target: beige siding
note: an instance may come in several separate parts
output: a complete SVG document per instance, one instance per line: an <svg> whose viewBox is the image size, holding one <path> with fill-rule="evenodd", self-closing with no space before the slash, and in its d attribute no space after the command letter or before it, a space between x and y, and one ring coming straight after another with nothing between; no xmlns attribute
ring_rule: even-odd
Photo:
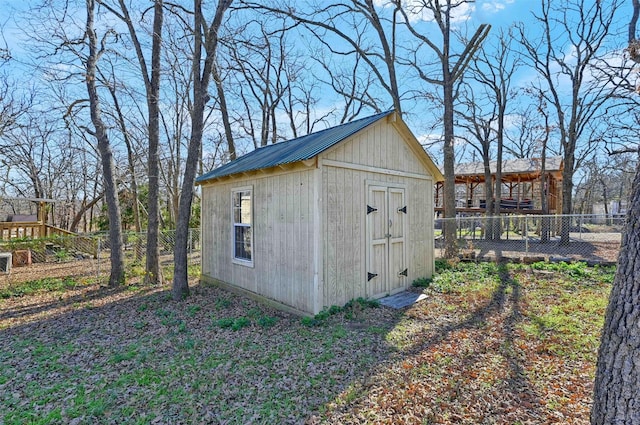
<svg viewBox="0 0 640 425"><path fill-rule="evenodd" d="M432 276L433 267L433 180L425 165L405 141L395 127L384 120L373 125L319 156L317 163L293 164L285 171L264 170L247 176L217 182L203 187L202 215L203 249L202 270L205 277L221 281L270 299L276 300L299 311L315 314L324 306L342 305L354 298L370 296L371 288L367 288L367 241L366 204L368 183L393 186L403 191L407 208L404 248L408 277L401 280L406 287L416 278ZM253 267L233 263L232 254L231 191L248 185L253 189Z"/></svg>
<svg viewBox="0 0 640 425"><path fill-rule="evenodd" d="M339 144L322 155L323 159L331 160L410 173L425 174L425 168L396 129L383 120L367 128L353 137Z"/></svg>
<svg viewBox="0 0 640 425"><path fill-rule="evenodd" d="M433 269L433 216L432 191L433 183L430 178L420 179L350 169L341 167L322 166L323 188L323 226L325 235L324 246L324 281L323 306L343 305L351 299L367 296L366 261L366 198L367 182L397 184L406 187L407 218L406 261L409 274L406 280L408 285L419 277L431 276Z"/></svg>
<svg viewBox="0 0 640 425"><path fill-rule="evenodd" d="M364 256L364 233L363 226L364 214L362 209L364 205L364 182L359 171L329 167L323 167L323 204L324 254L324 283L323 306L342 305L351 299L364 295L364 283L362 279L362 275Z"/></svg>
<svg viewBox="0 0 640 425"><path fill-rule="evenodd" d="M410 263L408 279L411 284L416 278L427 277L431 277L434 271L434 237L433 182L427 182L410 179L407 192L410 196L407 197L408 203L409 221L408 236L408 248L407 253Z"/></svg>
<svg viewBox="0 0 640 425"><path fill-rule="evenodd" d="M236 179L203 187L202 216L203 249L202 268L204 275L281 302L302 311L313 312L314 249L313 244L313 170L274 174L265 174L259 177ZM234 263L232 248L231 193L235 188L252 186L253 204L253 267Z"/></svg>
<svg viewBox="0 0 640 425"><path fill-rule="evenodd" d="M367 296L366 261L366 198L367 182L396 184L406 188L405 198L408 210L406 233L406 262L408 270L407 286L417 278L431 276L433 272L433 178L396 129L385 121L380 121L321 155L323 194L324 263L323 306L342 305L352 299Z"/></svg>

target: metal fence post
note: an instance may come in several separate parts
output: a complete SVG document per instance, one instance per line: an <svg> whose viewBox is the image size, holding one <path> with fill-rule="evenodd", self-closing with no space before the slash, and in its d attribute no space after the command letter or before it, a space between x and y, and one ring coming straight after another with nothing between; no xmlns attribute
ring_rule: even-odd
<svg viewBox="0 0 640 425"><path fill-rule="evenodd" d="M526 216L524 217L525 225L525 254L528 255L529 251L529 244L528 225L528 220Z"/></svg>
<svg viewBox="0 0 640 425"><path fill-rule="evenodd" d="M579 226L579 230L580 240L582 240L582 231L583 219L583 215L580 215Z"/></svg>
<svg viewBox="0 0 640 425"><path fill-rule="evenodd" d="M101 239L102 238L98 237L97 252L97 277L98 281L100 277L100 267L101 247Z"/></svg>

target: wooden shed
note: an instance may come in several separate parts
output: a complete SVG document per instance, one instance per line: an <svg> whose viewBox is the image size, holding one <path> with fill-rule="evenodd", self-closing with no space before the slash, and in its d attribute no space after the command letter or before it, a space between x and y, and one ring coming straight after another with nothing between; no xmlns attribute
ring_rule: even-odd
<svg viewBox="0 0 640 425"><path fill-rule="evenodd" d="M342 305L357 297L376 298L404 290L417 278L431 276L434 268L433 205L435 183L443 180L443 176L397 113L388 111L284 142L260 148L198 178L196 182L202 186L201 224L202 228L202 279L271 303L297 314L312 315L331 305Z"/></svg>

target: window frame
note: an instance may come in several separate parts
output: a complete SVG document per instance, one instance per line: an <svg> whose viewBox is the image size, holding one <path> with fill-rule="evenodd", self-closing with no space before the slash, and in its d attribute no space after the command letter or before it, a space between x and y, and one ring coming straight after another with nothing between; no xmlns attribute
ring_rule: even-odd
<svg viewBox="0 0 640 425"><path fill-rule="evenodd" d="M253 186L244 186L231 189L231 233L231 254L233 263L249 267L253 267L255 258L254 241L254 212L253 203L254 199L253 192ZM250 236L249 240L250 250L250 259L235 256L237 243L236 238L236 229L239 227L250 228ZM249 224L240 222L236 222L236 214L237 209L234 201L237 194L247 192L249 195ZM240 205L240 212L242 215L242 205Z"/></svg>

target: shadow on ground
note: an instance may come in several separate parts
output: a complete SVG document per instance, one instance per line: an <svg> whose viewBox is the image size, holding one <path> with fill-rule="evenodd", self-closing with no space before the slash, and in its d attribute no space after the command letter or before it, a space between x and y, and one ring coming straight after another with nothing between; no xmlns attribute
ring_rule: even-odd
<svg viewBox="0 0 640 425"><path fill-rule="evenodd" d="M140 422L147 423L470 423L542 423L555 418L526 372L526 356L516 329L523 318L522 288L505 267L500 266L496 285L464 294L440 294L427 290L428 298L405 310L358 308L331 316L317 326L306 326L302 320L208 285L193 285L193 295L181 303L171 301L168 288L96 288L32 298L1 300L0 327L2 370L0 374L0 402L4 407L1 423L41 422L106 423Z"/></svg>

